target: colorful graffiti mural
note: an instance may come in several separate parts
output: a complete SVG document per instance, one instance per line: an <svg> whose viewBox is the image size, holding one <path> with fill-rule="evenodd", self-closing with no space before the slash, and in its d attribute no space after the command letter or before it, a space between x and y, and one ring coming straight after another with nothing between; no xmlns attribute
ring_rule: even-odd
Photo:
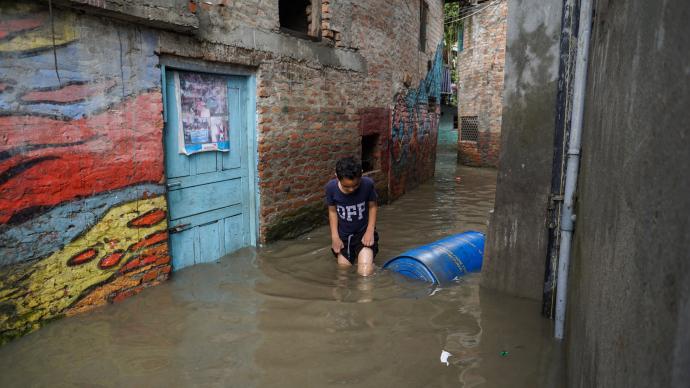
<svg viewBox="0 0 690 388"><path fill-rule="evenodd" d="M51 20L46 6L0 1L0 343L35 329L47 321L63 315L69 315L112 301L118 301L166 278L171 270L167 242L167 207L163 196L162 103L155 34L135 28L123 28L115 23L56 10Z"/></svg>
<svg viewBox="0 0 690 388"><path fill-rule="evenodd" d="M396 199L407 191L430 178L434 173L439 120L440 116L440 103L443 47L441 42L437 48L431 67L424 79L420 81L419 87L398 94L395 99L395 104L392 114L391 143L390 147L391 157L391 167L390 190L391 199Z"/></svg>

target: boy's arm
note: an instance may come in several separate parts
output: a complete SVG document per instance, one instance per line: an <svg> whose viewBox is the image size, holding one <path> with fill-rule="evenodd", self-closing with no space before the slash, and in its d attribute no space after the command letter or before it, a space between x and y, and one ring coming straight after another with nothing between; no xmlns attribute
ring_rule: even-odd
<svg viewBox="0 0 690 388"><path fill-rule="evenodd" d="M344 245L339 236L337 227L338 225L338 217L335 206L328 205L329 225L331 234L332 244L332 248L334 252L339 253L342 248L344 248Z"/></svg>
<svg viewBox="0 0 690 388"><path fill-rule="evenodd" d="M363 237L362 240L363 245L369 247L373 246L374 242L374 234L376 222L377 212L377 202L375 201L368 202L369 212L369 216L367 228Z"/></svg>

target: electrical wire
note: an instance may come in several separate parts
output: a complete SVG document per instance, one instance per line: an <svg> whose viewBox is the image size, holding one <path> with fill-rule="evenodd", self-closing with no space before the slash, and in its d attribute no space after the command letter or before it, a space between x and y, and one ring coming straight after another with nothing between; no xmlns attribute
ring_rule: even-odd
<svg viewBox="0 0 690 388"><path fill-rule="evenodd" d="M462 15L456 19L451 20L447 21L444 21L444 25L458 22L468 18L482 12L488 8L497 4L505 0L493 0L482 8L477 10L476 11L468 14ZM471 10L467 12L471 12L473 10Z"/></svg>

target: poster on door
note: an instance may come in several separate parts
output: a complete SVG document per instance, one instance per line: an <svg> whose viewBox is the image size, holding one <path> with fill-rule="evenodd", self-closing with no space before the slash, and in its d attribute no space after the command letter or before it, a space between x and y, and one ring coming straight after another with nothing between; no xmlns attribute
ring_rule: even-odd
<svg viewBox="0 0 690 388"><path fill-rule="evenodd" d="M189 73L179 72L179 105L180 109L179 138L179 153L189 155L200 152L218 151L229 152L229 118L227 102L227 82L224 78L207 74Z"/></svg>

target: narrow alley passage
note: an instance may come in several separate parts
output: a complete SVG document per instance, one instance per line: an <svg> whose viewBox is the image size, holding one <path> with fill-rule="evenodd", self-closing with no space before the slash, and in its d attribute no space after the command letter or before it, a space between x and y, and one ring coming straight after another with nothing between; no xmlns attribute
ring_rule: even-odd
<svg viewBox="0 0 690 388"><path fill-rule="evenodd" d="M471 274L451 288L431 289L423 283L408 281L380 270L371 278L359 278L353 270L337 270L328 249L328 228L322 227L294 240L280 241L258 249L246 248L215 263L199 265L176 272L172 280L116 305L58 321L0 348L0 386L48 386L58 381L67 386L101 386L106 382L114 386L264 386L269 387L342 386L510 386L514 387L559 386L560 351L551 339L551 322L536 314L540 307L537 301L507 297L479 287L479 274ZM412 191L395 203L381 208L378 226L381 237L381 250L375 261L379 267L390 257L412 247L467 230L485 231L489 213L493 206L496 170L456 166L454 154L439 154L435 179ZM439 360L443 350L451 353L447 365Z"/></svg>

